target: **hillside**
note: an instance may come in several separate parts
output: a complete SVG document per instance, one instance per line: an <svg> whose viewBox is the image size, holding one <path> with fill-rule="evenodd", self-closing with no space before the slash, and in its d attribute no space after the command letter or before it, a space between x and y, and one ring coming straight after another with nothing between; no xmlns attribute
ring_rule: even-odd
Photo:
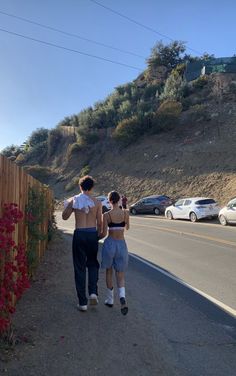
<svg viewBox="0 0 236 376"><path fill-rule="evenodd" d="M236 73L212 73L189 82L184 79L185 57L179 57L184 51L181 44L168 47L174 54L166 60L166 47L158 45L149 59L147 70L132 82L117 88L109 97L76 115L66 118L52 131L41 130L34 132L24 147L16 151L12 148L8 155L26 168L28 172L54 189L55 197L60 200L78 191L78 178L85 173L93 175L97 179L96 194L105 194L113 188L126 194L130 202L149 194L166 194L172 197L204 195L215 197L222 205L236 194Z"/></svg>
<svg viewBox="0 0 236 376"><path fill-rule="evenodd" d="M164 193L174 197L203 195L215 197L222 204L236 195L236 103L234 98L230 96L226 88L222 95L221 103L217 102L215 94L205 99L204 113L199 117L190 109L183 112L177 128L155 135L143 137L133 144L127 147L121 147L111 138L104 138L100 142L80 150L75 150L68 154L68 150L71 140L68 136L64 138L64 144L59 146L54 156L43 163L51 168L54 173L44 180L54 188L56 197L60 199L77 191L77 186L67 192L64 190L72 180L78 177L84 167L89 165L89 171L97 180L96 190L99 195L114 189L126 194L130 202L144 195ZM210 80L220 79L224 85L230 77L223 75L214 75ZM37 169L31 171L34 175L40 178L40 173ZM192 100L196 100L202 93L195 94ZM232 80L236 78L231 75Z"/></svg>

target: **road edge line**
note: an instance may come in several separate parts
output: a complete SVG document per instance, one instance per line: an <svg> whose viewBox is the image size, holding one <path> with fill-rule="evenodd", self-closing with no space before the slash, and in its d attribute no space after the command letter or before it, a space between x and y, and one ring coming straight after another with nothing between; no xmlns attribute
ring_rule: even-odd
<svg viewBox="0 0 236 376"><path fill-rule="evenodd" d="M235 310L222 302L213 297L208 294L204 293L202 290L198 289L184 281L174 276L168 272L155 265L150 262L143 259L143 258L136 255L132 253L129 253L129 256L145 264L161 273L170 278L176 282L193 291L200 295L219 307L223 310L228 313L235 319L236 319L236 310Z"/></svg>

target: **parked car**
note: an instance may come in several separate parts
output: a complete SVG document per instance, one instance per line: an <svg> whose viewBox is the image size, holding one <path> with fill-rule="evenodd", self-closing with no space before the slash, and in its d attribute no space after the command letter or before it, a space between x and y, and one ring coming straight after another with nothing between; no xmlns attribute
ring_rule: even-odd
<svg viewBox="0 0 236 376"><path fill-rule="evenodd" d="M199 197L195 197L191 198L184 198L180 199L174 204L166 208L165 212L165 216L169 219L190 219L192 223L200 219L205 218L211 218L218 217L219 212L220 208L215 200L211 198Z"/></svg>
<svg viewBox="0 0 236 376"><path fill-rule="evenodd" d="M219 220L221 224L225 226L226 225L229 223L236 223L236 197L228 202L227 206L224 207L220 210L219 215Z"/></svg>
<svg viewBox="0 0 236 376"><path fill-rule="evenodd" d="M98 199L100 202L101 200L102 206L102 213L104 213L110 210L111 208L110 204L107 197L105 196L99 196L95 198Z"/></svg>
<svg viewBox="0 0 236 376"><path fill-rule="evenodd" d="M162 195L154 195L152 196L144 197L135 203L131 205L129 209L131 214L135 215L139 213L145 214L149 214L151 213L156 215L160 215L160 214L165 212L165 208L173 202L168 196Z"/></svg>

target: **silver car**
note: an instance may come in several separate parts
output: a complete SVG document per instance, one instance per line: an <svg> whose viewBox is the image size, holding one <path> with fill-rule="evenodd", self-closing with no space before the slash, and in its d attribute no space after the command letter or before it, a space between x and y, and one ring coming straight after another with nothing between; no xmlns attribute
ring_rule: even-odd
<svg viewBox="0 0 236 376"><path fill-rule="evenodd" d="M219 220L221 224L225 226L226 225L229 223L236 223L236 197L228 202L227 206L224 207L220 210L219 215Z"/></svg>

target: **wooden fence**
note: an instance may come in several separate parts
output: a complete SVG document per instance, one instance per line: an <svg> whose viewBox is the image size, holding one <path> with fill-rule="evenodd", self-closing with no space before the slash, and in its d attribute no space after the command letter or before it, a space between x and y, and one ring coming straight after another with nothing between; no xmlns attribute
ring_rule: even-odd
<svg viewBox="0 0 236 376"><path fill-rule="evenodd" d="M18 166L4 156L0 154L0 218L1 218L4 204L15 203L22 212L25 213L25 209L28 202L29 188L36 188L39 192L43 192L46 202L46 211L44 221L40 225L40 231L43 235L47 235L49 222L51 220L53 212L53 195L50 189L26 173L23 168ZM27 245L28 235L28 228L25 220L23 219L16 226L13 238L17 245L22 242ZM47 244L47 240L39 240L37 246L37 258L39 261L45 251Z"/></svg>

